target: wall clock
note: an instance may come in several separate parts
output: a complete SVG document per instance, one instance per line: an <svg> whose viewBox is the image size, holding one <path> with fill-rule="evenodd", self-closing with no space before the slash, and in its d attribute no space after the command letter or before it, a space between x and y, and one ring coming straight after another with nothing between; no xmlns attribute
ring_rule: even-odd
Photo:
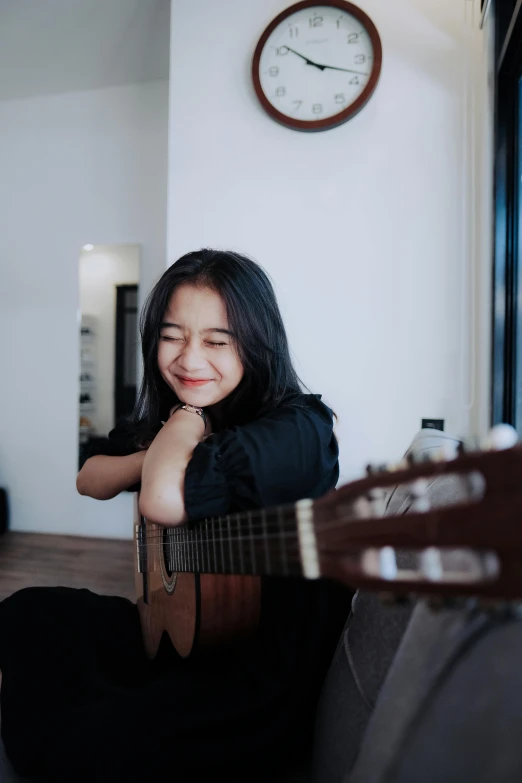
<svg viewBox="0 0 522 783"><path fill-rule="evenodd" d="M271 117L289 128L305 131L318 131L330 129L347 121L363 108L373 94L380 76L382 60L382 45L377 29L371 20L360 8L344 0L327 0L321 3L305 0L286 9L270 23L260 38L254 53L252 71L255 90L260 102Z"/></svg>

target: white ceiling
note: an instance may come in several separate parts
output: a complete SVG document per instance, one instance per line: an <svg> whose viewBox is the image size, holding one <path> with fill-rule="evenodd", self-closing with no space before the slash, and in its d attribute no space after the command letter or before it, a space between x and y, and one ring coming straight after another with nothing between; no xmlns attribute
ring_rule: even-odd
<svg viewBox="0 0 522 783"><path fill-rule="evenodd" d="M168 78L169 64L170 0L0 0L0 100L91 89Z"/></svg>

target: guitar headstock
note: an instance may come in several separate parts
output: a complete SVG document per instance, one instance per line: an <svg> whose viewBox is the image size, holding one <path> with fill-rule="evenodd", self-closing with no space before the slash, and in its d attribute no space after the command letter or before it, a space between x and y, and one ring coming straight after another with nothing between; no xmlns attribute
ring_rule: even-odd
<svg viewBox="0 0 522 783"><path fill-rule="evenodd" d="M493 429L482 451L467 452L461 447L443 450L420 462L405 460L397 465L368 469L366 477L342 487L314 503L315 530L322 574L354 586L387 591L397 594L426 593L449 596L468 595L507 599L522 599L522 446L516 445L516 432L503 426ZM401 489L406 500L399 512L391 515L388 506L391 492Z"/></svg>

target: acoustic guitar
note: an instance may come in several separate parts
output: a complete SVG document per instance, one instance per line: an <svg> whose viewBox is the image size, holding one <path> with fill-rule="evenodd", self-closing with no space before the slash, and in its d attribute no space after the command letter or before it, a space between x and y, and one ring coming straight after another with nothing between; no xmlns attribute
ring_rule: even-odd
<svg viewBox="0 0 522 783"><path fill-rule="evenodd" d="M522 446L502 450L459 454L455 458L419 463L404 462L390 470L368 471L368 475L316 500L301 500L293 505L240 513L170 528L148 522L139 514L137 494L135 498L136 587L139 610L147 655L154 658L165 630L179 654L185 658L199 649L254 634L260 614L262 575L333 579L355 588L374 590L398 596L422 594L513 600L522 598ZM464 490L461 501L448 507L430 508L426 492L429 482L443 475L457 476ZM387 494L395 486L406 485L414 499L408 515L384 516ZM402 568L399 553L409 553L413 568Z"/></svg>

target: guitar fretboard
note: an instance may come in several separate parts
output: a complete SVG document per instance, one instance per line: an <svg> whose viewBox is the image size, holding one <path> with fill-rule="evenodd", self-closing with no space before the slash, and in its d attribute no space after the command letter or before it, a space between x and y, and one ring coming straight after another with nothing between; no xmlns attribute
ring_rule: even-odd
<svg viewBox="0 0 522 783"><path fill-rule="evenodd" d="M244 512L201 521L192 527L155 528L144 531L144 536L138 537L138 548L145 551L150 568L151 562L163 557L166 568L171 572L194 572L220 574L259 574L289 576L303 576L301 544L298 531L295 508L291 506L270 510Z"/></svg>

